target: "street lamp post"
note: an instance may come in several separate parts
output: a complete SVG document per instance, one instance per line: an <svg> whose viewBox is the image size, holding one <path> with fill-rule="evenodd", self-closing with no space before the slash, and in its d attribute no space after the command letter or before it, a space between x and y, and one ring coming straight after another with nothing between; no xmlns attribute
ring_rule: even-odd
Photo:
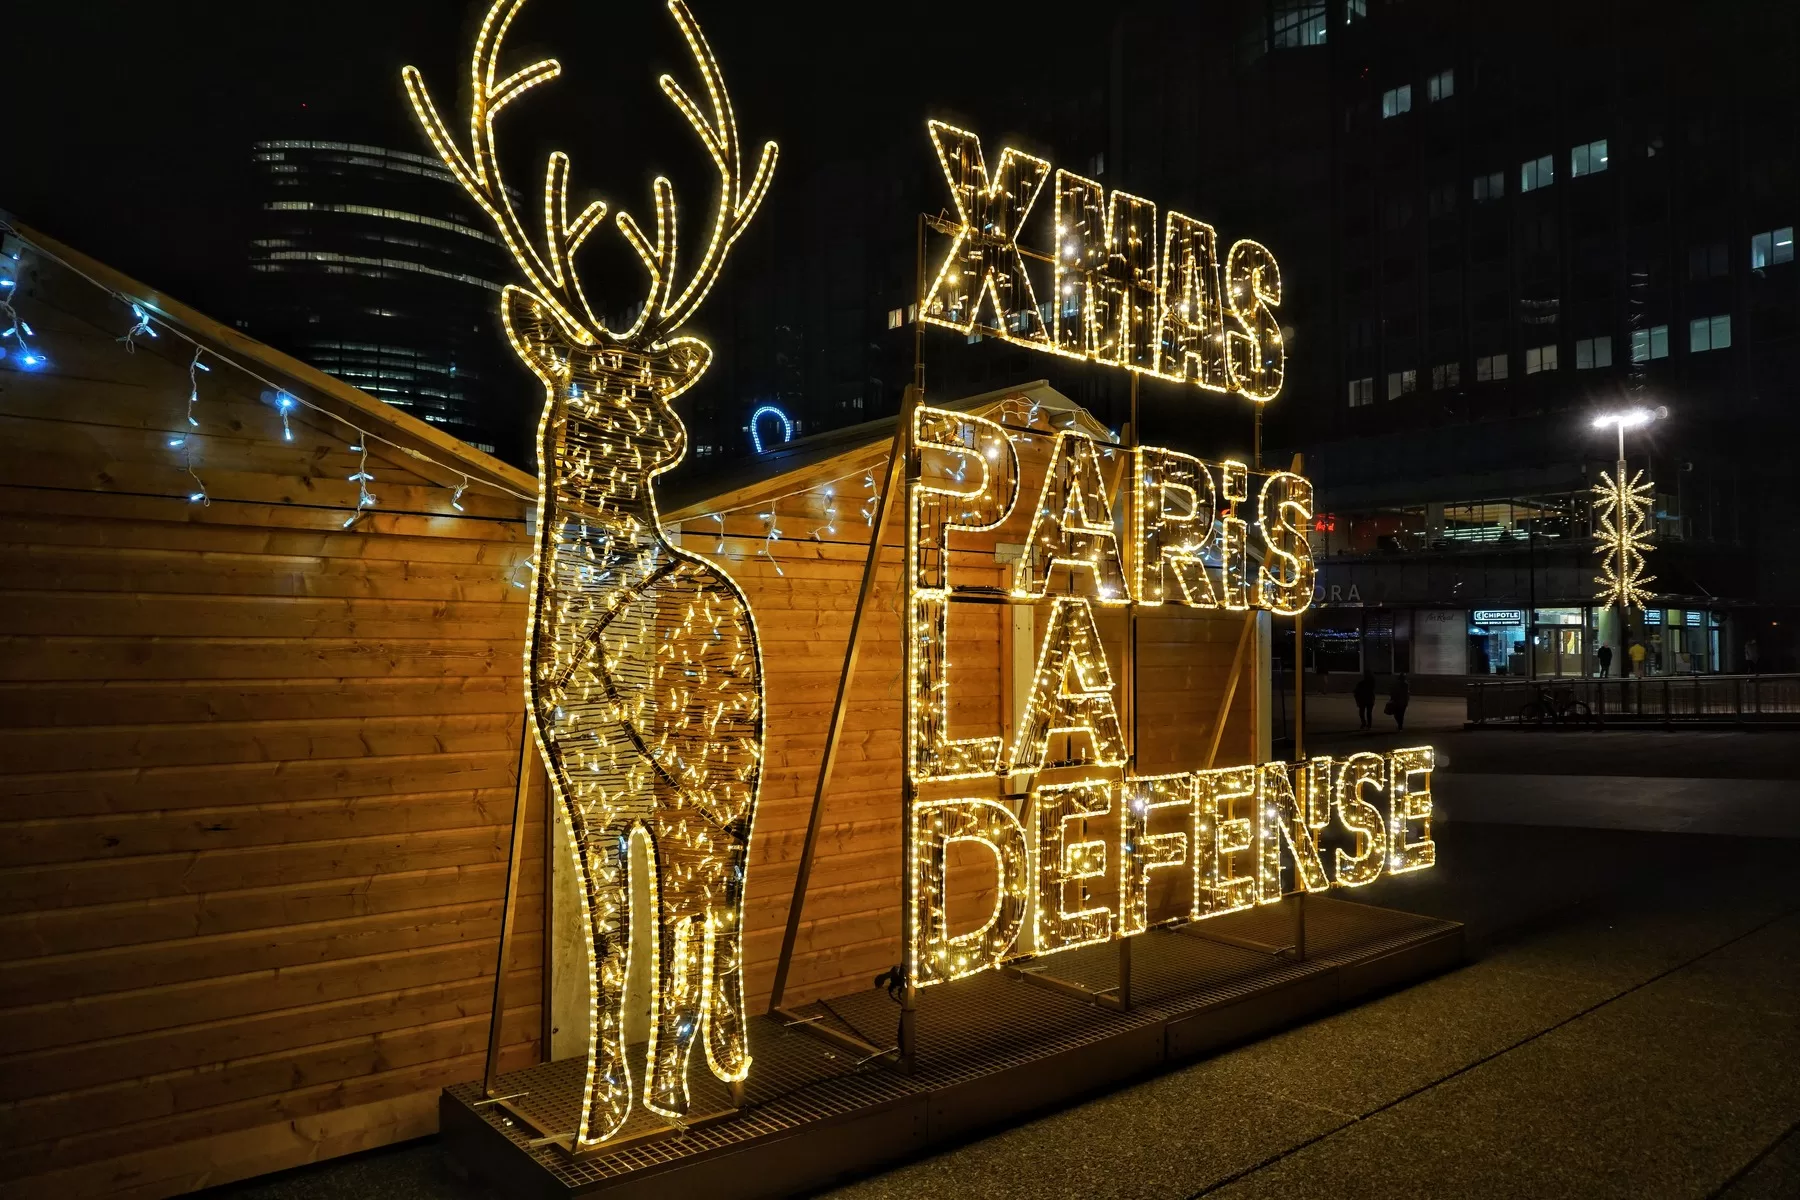
<svg viewBox="0 0 1800 1200"><path fill-rule="evenodd" d="M1638 407L1599 415L1593 422L1595 429L1613 428L1617 435L1617 458L1613 474L1603 473L1595 491L1600 520L1598 532L1603 573L1594 580L1602 586L1598 597L1603 609L1618 606L1621 675L1631 663L1624 637L1632 604L1642 609L1649 593L1646 587L1655 577L1644 574L1644 555L1649 549L1652 482L1641 471L1628 478L1624 431L1646 426L1669 415L1665 406L1653 409Z"/></svg>

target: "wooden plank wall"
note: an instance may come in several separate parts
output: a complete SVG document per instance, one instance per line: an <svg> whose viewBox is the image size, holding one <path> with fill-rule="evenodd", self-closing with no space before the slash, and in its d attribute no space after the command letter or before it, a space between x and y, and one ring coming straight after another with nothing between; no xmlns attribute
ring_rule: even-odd
<svg viewBox="0 0 1800 1200"><path fill-rule="evenodd" d="M130 322L121 304L47 263L29 273L18 300L51 367L28 375L0 360L0 1187L14 1195L159 1197L433 1131L438 1089L482 1071L521 724L520 651L526 593L508 582L526 549L525 503L475 486L452 511L442 472L371 443L378 509L347 531L357 460L340 425L295 413L291 443L257 382L222 365L201 376L195 466L213 501L197 505L171 436L185 431L188 351L168 336L129 353L114 339ZM505 1027L508 1065L536 1061L540 1026L544 816L532 812Z"/></svg>
<svg viewBox="0 0 1800 1200"><path fill-rule="evenodd" d="M885 446L810 471L806 491L713 518L686 520L682 545L715 559L743 585L755 610L763 648L767 713L767 759L752 849L746 924L750 1004L760 1010L769 993L870 535L862 514L865 470L883 478ZM792 1002L864 989L899 958L901 631L899 590L902 528L895 513L884 537L882 566L826 809L787 996ZM1201 764L1245 618L1240 614L1147 609L1140 623L1140 760L1146 773L1191 769ZM955 737L994 734L1003 727L1012 651L1001 606L958 604L952 611L952 730ZM1000 586L1008 579L995 548L1023 544L1050 451L1048 438L1021 445L1022 490L1013 519L991 534L953 534L953 568L958 584ZM1217 764L1252 761L1252 694L1246 686L1234 697ZM1100 622L1115 680L1120 683L1123 619L1103 613ZM965 913L976 924L991 907L979 886L953 897L952 922ZM940 785L945 795L979 795L981 782ZM1156 895L1175 898L1181 887L1163 871ZM830 498L815 480L840 471ZM1107 462L1109 482L1116 476L1117 460Z"/></svg>

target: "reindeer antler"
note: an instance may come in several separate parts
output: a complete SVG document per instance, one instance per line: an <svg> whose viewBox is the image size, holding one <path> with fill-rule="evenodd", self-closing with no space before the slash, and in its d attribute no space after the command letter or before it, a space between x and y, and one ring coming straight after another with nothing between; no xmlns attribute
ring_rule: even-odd
<svg viewBox="0 0 1800 1200"><path fill-rule="evenodd" d="M649 345L659 342L691 317L714 283L730 248L754 214L770 184L778 149L769 141L747 192L740 189L739 145L734 116L716 60L683 0L667 2L697 61L711 100L713 118L709 121L682 88L665 74L659 84L700 136L721 175L721 196L712 239L691 280L672 301L677 244L673 184L659 176L653 184L657 213L655 242L649 241L629 214L618 213L617 224L649 270L650 284L642 313L630 329L615 334L596 317L585 295L573 257L607 213L605 202L591 202L570 222L566 205L570 158L559 150L549 155L544 182L545 252L539 253L519 218L500 174L494 120L506 106L528 90L562 74L559 60L540 60L497 81L499 52L511 24L527 0L495 0L477 35L471 62L470 153L466 158L450 134L415 66L403 67L403 79L418 118L448 169L494 222L531 287L575 340L586 345L600 339Z"/></svg>
<svg viewBox="0 0 1800 1200"><path fill-rule="evenodd" d="M693 315L717 278L730 249L754 215L771 182L778 154L776 142L765 141L759 163L747 191L742 189L739 141L733 110L717 60L683 0L668 0L669 10L682 31L699 68L710 99L713 116L709 121L683 88L665 73L658 84L695 130L714 161L720 176L720 194L712 238L692 278L673 300L676 243L673 186L661 176L654 183L657 212L657 234L654 244L647 240L633 218L621 211L617 223L651 274L651 293L639 324L659 339L674 331Z"/></svg>

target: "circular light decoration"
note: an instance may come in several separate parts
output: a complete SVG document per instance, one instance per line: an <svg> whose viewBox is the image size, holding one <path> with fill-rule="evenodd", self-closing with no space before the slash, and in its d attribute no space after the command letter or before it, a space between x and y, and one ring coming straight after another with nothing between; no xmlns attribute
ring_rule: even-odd
<svg viewBox="0 0 1800 1200"><path fill-rule="evenodd" d="M755 453L760 454L764 452L765 447L761 434L761 423L764 416L772 417L779 423L781 434L781 444L785 444L793 438L793 423L781 408L773 405L762 405L753 411L750 418L749 429Z"/></svg>

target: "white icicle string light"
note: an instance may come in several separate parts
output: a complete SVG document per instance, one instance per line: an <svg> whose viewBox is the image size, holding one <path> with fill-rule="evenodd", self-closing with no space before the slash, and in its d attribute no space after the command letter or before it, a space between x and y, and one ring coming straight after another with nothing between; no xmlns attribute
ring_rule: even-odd
<svg viewBox="0 0 1800 1200"><path fill-rule="evenodd" d="M130 308L136 323L119 340L134 352L136 335L162 336L157 329L194 348L189 368L190 384L187 423L191 430L200 426L193 409L198 399L196 371L212 371L200 358L203 352L272 390L277 396L276 406L283 419L284 440L293 441L289 415L302 407L338 423L343 419L336 414L293 393L240 362L203 345L146 302L135 299L108 286L35 243L4 221L0 221L0 233L15 238L23 245ZM17 346L16 359L24 368L34 370L48 365L48 359L25 340L36 335L30 324L19 317L12 302L16 287L15 278L0 278L0 344L10 340ZM467 479L460 467L452 466L410 446L375 435L366 436L449 473ZM481 485L525 502L534 502L537 497L484 478ZM185 437L171 437L170 448L187 449ZM447 491L462 492L452 484L441 484Z"/></svg>
<svg viewBox="0 0 1800 1200"><path fill-rule="evenodd" d="M123 344L127 353L135 353L137 336L146 334L153 339L159 336L152 327L149 316L142 306L134 301L128 303L135 320L134 324L116 340Z"/></svg>
<svg viewBox="0 0 1800 1200"><path fill-rule="evenodd" d="M289 418L292 411L296 406L296 400L290 393L283 391L276 394L276 406L281 414L284 440L290 442L294 440ZM460 512L461 508L457 501L468 484L468 480L465 474L462 485L456 490L452 503Z"/></svg>
<svg viewBox="0 0 1800 1200"><path fill-rule="evenodd" d="M193 469L192 448L184 436L179 441L184 453L184 468L193 480L197 490L190 493L187 497L190 503L199 503L204 507L210 507L210 498L204 483Z"/></svg>
<svg viewBox="0 0 1800 1200"><path fill-rule="evenodd" d="M358 483L359 493L356 510L345 521L343 527L348 529L363 515L366 510L376 505L378 499L368 490L368 484L376 478L368 470L367 436L357 428L355 442L348 448L360 454L358 470L349 476L347 480Z"/></svg>
<svg viewBox="0 0 1800 1200"><path fill-rule="evenodd" d="M781 539L781 532L778 526L775 508L772 504L769 509L758 514L768 524L760 554L768 558L779 576L785 576L785 572L771 550L772 543Z"/></svg>
<svg viewBox="0 0 1800 1200"><path fill-rule="evenodd" d="M826 484L819 489L822 495L824 503L824 523L813 529L811 536L815 541L820 540L821 531L833 534L837 532L835 524L837 513L835 505L835 488L830 484Z"/></svg>

